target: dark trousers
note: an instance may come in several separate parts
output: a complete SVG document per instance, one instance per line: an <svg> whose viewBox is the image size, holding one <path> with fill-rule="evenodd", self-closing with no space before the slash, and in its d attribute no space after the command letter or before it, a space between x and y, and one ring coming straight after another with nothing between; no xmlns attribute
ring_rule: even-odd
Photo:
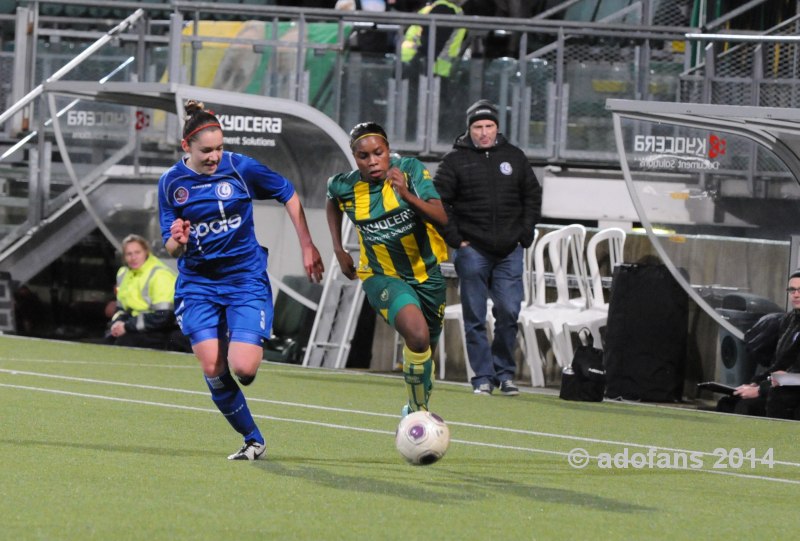
<svg viewBox="0 0 800 541"><path fill-rule="evenodd" d="M517 322L524 294L523 283L523 247L519 246L506 257L493 256L469 246L457 248L454 265L459 278L459 289L464 321L468 361L475 374L472 383L475 388L485 383L496 385L514 378L516 367L514 356L518 326ZM495 321L493 341L489 344L486 325L487 299L491 299L493 303L492 311Z"/></svg>
<svg viewBox="0 0 800 541"><path fill-rule="evenodd" d="M766 413L768 417L784 419L800 420L800 387L796 386L780 386L770 388L766 401Z"/></svg>
<svg viewBox="0 0 800 541"><path fill-rule="evenodd" d="M128 347L134 347L184 352L192 352L191 345L188 338L183 335L179 329L168 331L154 331L143 333L135 333L129 332L117 338L107 336L107 342L112 345Z"/></svg>
<svg viewBox="0 0 800 541"><path fill-rule="evenodd" d="M793 386L770 387L767 396L750 399L744 399L734 396L725 396L718 401L716 409L721 412L745 415L764 416L783 419L800 420L800 387Z"/></svg>
<svg viewBox="0 0 800 541"><path fill-rule="evenodd" d="M718 402L716 407L717 411L728 413L733 413L741 415L762 416L766 416L766 397L759 397L751 399L743 399L737 396L723 396Z"/></svg>

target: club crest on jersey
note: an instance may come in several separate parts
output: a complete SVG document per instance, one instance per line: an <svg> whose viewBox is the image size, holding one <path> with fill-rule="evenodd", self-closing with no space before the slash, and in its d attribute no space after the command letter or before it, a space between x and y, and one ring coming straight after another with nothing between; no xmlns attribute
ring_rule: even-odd
<svg viewBox="0 0 800 541"><path fill-rule="evenodd" d="M513 171L513 169L510 163L508 162L502 162L499 167L501 172L505 175L511 175Z"/></svg>
<svg viewBox="0 0 800 541"><path fill-rule="evenodd" d="M388 301L389 297L389 294L387 289L383 289L380 294L380 299L383 303L384 302Z"/></svg>
<svg viewBox="0 0 800 541"><path fill-rule="evenodd" d="M173 196L177 204L183 204L187 202L189 197L189 191L184 187L178 187L175 191Z"/></svg>
<svg viewBox="0 0 800 541"><path fill-rule="evenodd" d="M218 183L215 189L216 194L219 199L229 199L233 192L232 185L229 183L224 181Z"/></svg>

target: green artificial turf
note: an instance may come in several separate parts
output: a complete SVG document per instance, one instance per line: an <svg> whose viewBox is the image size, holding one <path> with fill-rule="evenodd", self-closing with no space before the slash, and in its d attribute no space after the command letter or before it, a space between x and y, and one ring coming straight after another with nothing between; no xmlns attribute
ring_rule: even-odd
<svg viewBox="0 0 800 541"><path fill-rule="evenodd" d="M431 407L449 423L452 443L443 461L428 467L408 466L394 449L394 433L405 394L402 378L351 371L332 371L277 364L263 364L255 383L245 391L251 409L268 441L268 460L232 463L224 458L242 443L213 405L196 361L189 355L0 336L0 537L14 540L241 539L430 539L679 539L768 538L800 529L795 499L800 489L800 452L796 443L800 424L641 404L565 402L552 395L524 392L519 397L473 396L468 385L437 382ZM597 464L623 455L654 459L654 466ZM593 457L585 468L571 467L567 455L579 447ZM687 468L664 467L664 462L687 457ZM773 467L758 462L771 448Z"/></svg>

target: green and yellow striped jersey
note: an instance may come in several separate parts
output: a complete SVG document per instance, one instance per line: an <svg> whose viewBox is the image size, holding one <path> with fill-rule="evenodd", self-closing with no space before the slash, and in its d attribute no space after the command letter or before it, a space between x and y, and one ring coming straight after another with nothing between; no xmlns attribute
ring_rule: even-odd
<svg viewBox="0 0 800 541"><path fill-rule="evenodd" d="M342 212L353 222L358 233L360 248L360 258L357 273L360 279L364 280L375 274L398 277L412 284L426 282L430 272L447 259L447 247L441 236L432 224L425 221L403 200L396 195L389 180L373 183L362 180L358 169L348 173L334 175L328 180L327 197L337 203ZM439 199L428 170L418 159L407 157L399 158L393 157L390 161L390 167L397 167L404 173L410 191L422 200Z"/></svg>

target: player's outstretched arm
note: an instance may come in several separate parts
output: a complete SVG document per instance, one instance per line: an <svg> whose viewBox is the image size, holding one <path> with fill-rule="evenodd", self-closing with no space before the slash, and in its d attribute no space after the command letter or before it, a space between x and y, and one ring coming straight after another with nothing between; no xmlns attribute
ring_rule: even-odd
<svg viewBox="0 0 800 541"><path fill-rule="evenodd" d="M343 247L341 235L343 213L336 202L329 199L326 205L326 215L332 241L334 252L342 272L346 277L352 280L357 277L354 262L351 255Z"/></svg>
<svg viewBox="0 0 800 541"><path fill-rule="evenodd" d="M310 281L321 282L324 270L324 265L319 252L313 242L307 223L304 211L298 195L295 193L285 205L288 214L295 228L301 246L304 269Z"/></svg>

